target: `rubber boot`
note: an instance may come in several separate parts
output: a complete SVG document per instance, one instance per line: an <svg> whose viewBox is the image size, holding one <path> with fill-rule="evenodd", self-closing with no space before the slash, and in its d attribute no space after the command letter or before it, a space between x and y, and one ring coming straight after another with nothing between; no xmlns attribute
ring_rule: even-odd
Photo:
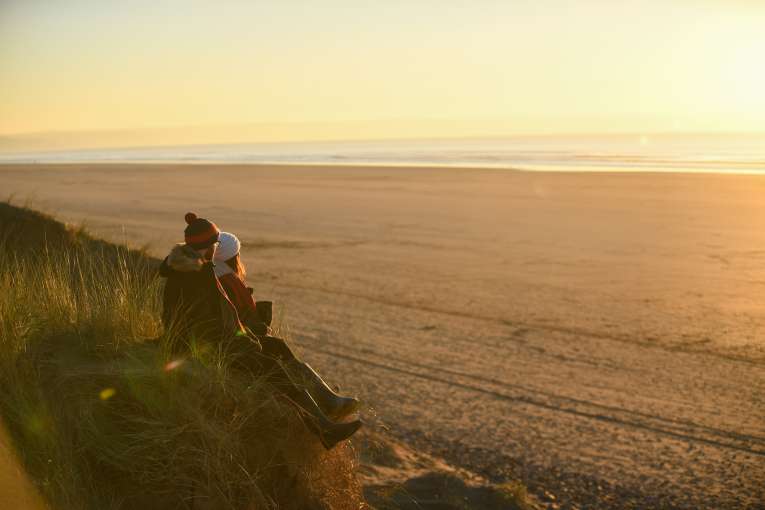
<svg viewBox="0 0 765 510"><path fill-rule="evenodd" d="M317 435L325 449L330 450L338 443L350 437L362 426L362 422L358 419L350 422L344 422L336 423L330 420L323 412L307 391L303 389L298 398L298 406L303 413L303 419L308 428Z"/></svg>
<svg viewBox="0 0 765 510"><path fill-rule="evenodd" d="M325 414L335 420L341 419L357 411L360 405L359 401L355 398L338 395L319 375L311 366L296 359L285 362L285 367L291 375L296 377L298 381L310 394Z"/></svg>

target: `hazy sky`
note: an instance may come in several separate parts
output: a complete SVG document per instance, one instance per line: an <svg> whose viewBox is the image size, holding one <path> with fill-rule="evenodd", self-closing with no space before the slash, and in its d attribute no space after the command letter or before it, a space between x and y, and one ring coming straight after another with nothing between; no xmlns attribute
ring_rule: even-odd
<svg viewBox="0 0 765 510"><path fill-rule="evenodd" d="M381 136L481 135L508 132L574 132L675 130L765 131L765 1L748 0L518 0L254 1L86 1L0 0L0 134L64 130L139 129L148 127L225 125L234 133L240 123L281 123L282 138L349 137L369 133Z"/></svg>

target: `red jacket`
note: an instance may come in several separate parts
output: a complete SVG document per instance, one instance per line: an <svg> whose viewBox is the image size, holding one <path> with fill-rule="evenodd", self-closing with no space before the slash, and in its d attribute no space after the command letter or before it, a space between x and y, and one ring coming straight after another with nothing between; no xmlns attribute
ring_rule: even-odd
<svg viewBox="0 0 765 510"><path fill-rule="evenodd" d="M234 304L240 320L249 327L251 324L260 322L260 318L256 313L256 303L252 294L253 290L245 285L244 281L237 275L233 273L221 275L218 279L229 299Z"/></svg>

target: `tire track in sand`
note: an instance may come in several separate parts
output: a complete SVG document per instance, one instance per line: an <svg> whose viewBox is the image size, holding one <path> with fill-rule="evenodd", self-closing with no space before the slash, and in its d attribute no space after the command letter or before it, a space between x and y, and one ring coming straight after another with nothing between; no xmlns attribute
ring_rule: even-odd
<svg viewBox="0 0 765 510"><path fill-rule="evenodd" d="M308 335L298 335L299 342L313 352L376 368L426 380L486 395L506 401L519 403L584 418L641 430L690 442L695 442L765 457L765 437L743 434L698 424L683 420L673 420L663 417L541 391L521 385L508 383L490 378L415 362L387 355L355 351L358 355L348 354L339 350L351 351L348 346L322 340L322 344L333 348L318 347ZM443 374L455 377L450 379Z"/></svg>

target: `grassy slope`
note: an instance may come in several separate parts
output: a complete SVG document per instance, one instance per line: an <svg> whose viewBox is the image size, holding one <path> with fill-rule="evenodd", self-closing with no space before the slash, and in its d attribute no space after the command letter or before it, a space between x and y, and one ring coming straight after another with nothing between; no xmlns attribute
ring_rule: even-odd
<svg viewBox="0 0 765 510"><path fill-rule="evenodd" d="M277 398L266 384L229 369L224 353L200 347L181 359L171 355L173 339L163 336L159 318L160 283L156 275L156 262L136 251L131 251L95 239L32 211L0 203L0 385L0 412L11 440L35 488L52 508L79 509L136 508L362 508L364 504L355 474L356 457L347 443L326 454L298 421L292 409Z"/></svg>

